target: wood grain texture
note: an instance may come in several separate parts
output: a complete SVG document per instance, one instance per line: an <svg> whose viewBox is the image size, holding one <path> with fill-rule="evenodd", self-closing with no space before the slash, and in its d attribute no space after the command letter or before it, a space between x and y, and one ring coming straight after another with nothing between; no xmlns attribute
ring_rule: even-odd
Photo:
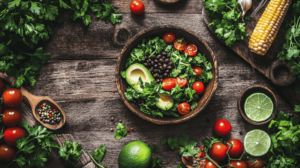
<svg viewBox="0 0 300 168"><path fill-rule="evenodd" d="M296 82L296 77L292 75L291 68L284 62L280 61L277 57L278 53L280 52L285 41L285 30L284 26L281 26L279 31L272 45L268 51L265 56L258 55L252 52L248 49L248 45L250 36L242 40L237 42L233 45L230 48L242 58L250 64L254 68L271 80L274 84L278 86L286 96L290 102L293 107L298 104L293 102L300 102L300 95L291 94L294 96L292 98L290 93L294 92L294 87L292 84ZM246 21L246 31L251 35L264 10L267 4L260 9L254 18L250 21ZM225 44L224 40L220 40L214 32L211 26L207 25L212 21L206 13L206 9L203 7L202 11L203 11L204 20L208 28L213 35L220 41ZM281 68L288 69L288 73L285 78L277 79L275 76L276 71ZM247 15L250 15L260 2L260 0L254 0L253 3L252 8L249 10ZM287 21L291 18L286 18Z"/></svg>
<svg viewBox="0 0 300 168"><path fill-rule="evenodd" d="M48 96L54 99L65 112L67 119L65 126L59 130L55 131L56 134L70 134L90 153L104 143L107 149L103 162L109 168L118 168L117 159L123 146L134 140L141 140L151 145L156 144L161 148L158 152L152 156L162 158L164 168L175 168L181 161L177 151L172 151L169 147L160 145L160 139L170 136L178 136L185 132L200 143L201 139L207 136L212 136L212 126L215 121L222 118L232 122L232 133L226 138L237 138L242 140L247 131L258 128L268 131L267 126L254 126L246 122L239 114L236 101L244 89L251 85L260 84L270 88L278 98L278 111L293 112L283 94L276 89L273 84L231 50L212 36L205 24L200 10L196 11L200 13L185 14L165 13L169 7L162 7L165 11L161 13L144 14L144 17L138 17L128 13L124 14L122 23L113 26L102 22L92 17L92 24L86 29L82 27L81 23L73 22L68 19L61 25L56 28L51 40L45 47L45 52L52 53L51 60L43 65L43 74L38 77L35 87L25 86L30 93L40 96ZM219 63L219 85L214 97L203 112L199 115L186 122L172 125L156 125L141 119L130 111L123 102L118 94L111 92L117 90L115 82L115 65L123 46L116 44L113 37L116 29L126 28L134 35L146 28L161 25L174 25L190 29L202 37L214 52ZM135 128L127 136L118 141L114 137L114 132L110 132L110 128L115 128L120 119L124 120L129 119L125 126ZM23 118L33 124L37 124L32 115L29 104L25 101L17 108L23 112ZM50 160L47 168L60 168L61 164L58 160ZM187 8L178 6L178 10ZM114 117L115 121L110 121L110 117ZM129 7L125 5L126 11ZM63 17L68 18L68 14ZM210 122L206 122L206 117ZM88 163L85 167L92 164ZM243 134L239 135L241 130Z"/></svg>
<svg viewBox="0 0 300 168"><path fill-rule="evenodd" d="M157 0L158 2L169 5L172 5L181 1L182 0Z"/></svg>

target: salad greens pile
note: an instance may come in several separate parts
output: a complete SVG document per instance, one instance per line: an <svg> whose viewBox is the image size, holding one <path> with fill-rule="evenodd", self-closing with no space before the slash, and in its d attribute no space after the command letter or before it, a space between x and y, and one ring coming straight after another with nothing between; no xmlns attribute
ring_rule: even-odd
<svg viewBox="0 0 300 168"><path fill-rule="evenodd" d="M295 168L300 167L300 154L299 150L300 146L300 118L291 116L288 114L281 111L280 111L275 118L269 125L270 126L268 127L273 129L273 133L274 134L270 135L272 141L272 145L269 152L270 157L267 161L267 165L266 168L284 168L288 167L291 168Z"/></svg>
<svg viewBox="0 0 300 168"><path fill-rule="evenodd" d="M214 31L220 39L224 40L227 46L231 46L238 40L242 40L249 35L246 33L245 23L241 21L241 13L238 12L238 4L236 0L203 0L205 3L205 7L207 11L207 15L209 16L212 21L209 25L212 26ZM249 20L249 16L244 19Z"/></svg>
<svg viewBox="0 0 300 168"><path fill-rule="evenodd" d="M109 0L97 0L32 0L28 1L22 0L1 0L0 3L0 71L16 77L15 85L18 87L25 83L29 83L32 87L35 83L35 77L43 72L40 69L43 62L47 62L50 58L50 53L44 54L42 46L48 41L50 37L54 32L55 25L63 22L62 13L68 10L72 11L71 20L81 20L84 26L88 26L91 22L91 18L89 14L93 13L98 18L106 22L110 22L113 24L121 22L122 14L114 14L118 8L113 6Z"/></svg>
<svg viewBox="0 0 300 168"><path fill-rule="evenodd" d="M298 77L299 80L300 78L300 0L295 0L297 1L293 1L292 9L293 13L293 18L291 22L287 25L288 29L285 36L286 42L282 47L282 51L278 54L278 58L283 61L288 61L286 62L290 65L294 75ZM297 83L300 85L300 82Z"/></svg>
<svg viewBox="0 0 300 168"><path fill-rule="evenodd" d="M140 78L138 83L143 90L143 94L138 92L131 86L129 86L124 94L126 98L130 101L144 99L146 103L142 103L140 106L140 110L145 113L154 117L163 118L164 115L169 116L180 117L177 111L177 107L180 102L187 102L191 105L191 109L197 108L196 107L200 98L196 91L192 89L192 84L196 81L200 81L204 83L208 83L213 77L213 75L211 71L212 67L211 63L207 61L206 56L199 53L193 57L188 57L184 52L180 51L174 49L173 45L169 45L164 42L164 40L158 37L153 38L146 38L132 50L129 57L126 62L125 68L128 68L131 64L143 62L145 60L144 56L149 54L149 57L154 57L156 54L160 54L163 50L171 54L171 60L173 63L174 67L170 73L170 77L186 78L188 81L188 85L182 88L178 85L170 91L166 91L162 89L162 84L154 81L150 83L143 83L142 79ZM174 101L172 108L168 110L156 109L153 108L159 98L159 94L170 96ZM195 72L193 71L192 66L196 66L202 68L201 76L197 77ZM119 72L124 79L126 76L126 71Z"/></svg>

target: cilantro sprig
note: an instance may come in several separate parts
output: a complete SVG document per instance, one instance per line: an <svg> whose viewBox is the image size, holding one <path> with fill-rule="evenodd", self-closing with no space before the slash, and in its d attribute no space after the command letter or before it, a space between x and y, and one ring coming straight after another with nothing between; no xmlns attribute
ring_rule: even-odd
<svg viewBox="0 0 300 168"><path fill-rule="evenodd" d="M87 151L88 154L96 165L101 168L105 168L106 166L101 164L101 162L104 156L106 149L104 145L102 145L104 144L100 145L100 147L95 150L94 149L93 156Z"/></svg>
<svg viewBox="0 0 300 168"><path fill-rule="evenodd" d="M127 133L127 129L124 124L128 121L127 120L122 123L118 123L118 125L116 127L116 131L114 135L114 137L118 140L119 140L123 137L127 135L128 131Z"/></svg>
<svg viewBox="0 0 300 168"><path fill-rule="evenodd" d="M81 144L77 144L79 143L75 141L76 142L65 141L67 142L64 142L63 146L59 148L58 154L58 158L62 159L65 165L69 167L76 167L76 162L80 160L80 156L83 151Z"/></svg>
<svg viewBox="0 0 300 168"><path fill-rule="evenodd" d="M114 13L119 9L110 3L110 0L85 0L32 0L28 1L20 0L2 0L0 3L0 71L16 77L15 85L18 87L24 83L33 86L36 82L35 77L42 73L41 68L42 64L46 62L50 59L50 53L43 53L43 49L42 47L50 38L50 36L55 32L53 31L56 24L63 22L62 13L68 10L72 12L71 19L74 20L80 20L86 28L91 22L91 14L105 22L110 22L114 24L121 21L123 15Z"/></svg>
<svg viewBox="0 0 300 168"><path fill-rule="evenodd" d="M241 21L241 13L238 12L238 4L236 0L203 0L205 4L205 8L207 9L207 14L210 18L213 21L208 25L212 26L214 31L220 39L224 40L226 45L228 46L232 46L235 42L239 40L243 40L245 37L249 36L247 32L246 31L245 25L246 24ZM250 18L246 16L247 20Z"/></svg>

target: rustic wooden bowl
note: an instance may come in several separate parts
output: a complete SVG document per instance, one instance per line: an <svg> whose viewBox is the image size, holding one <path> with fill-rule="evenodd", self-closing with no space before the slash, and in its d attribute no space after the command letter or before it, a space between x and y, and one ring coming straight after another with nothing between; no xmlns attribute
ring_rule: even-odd
<svg viewBox="0 0 300 168"><path fill-rule="evenodd" d="M249 87L243 91L237 102L238 109L240 113L245 120L251 124L256 125L263 125L268 123L276 116L278 107L277 108L278 104L277 99L274 93L268 88L264 86L260 85L255 85ZM273 113L269 119L265 121L260 122L256 122L249 119L246 115L244 111L244 105L245 101L249 95L250 96L253 93L257 93L256 92L264 93L265 94L271 98L273 102L274 106L273 111Z"/></svg>
<svg viewBox="0 0 300 168"><path fill-rule="evenodd" d="M218 82L217 84L218 75L217 66L217 62L214 54L204 40L196 34L186 29L174 26L158 26L160 27L155 27L147 29L137 34L129 40L122 50L117 62L115 74L117 88L122 100L123 100L126 105L130 110L141 118L156 124L173 124L178 123L189 120L194 117L202 111L208 104L217 88ZM137 45L139 43L145 38L151 36L158 36L162 37L165 32L173 32L177 36L183 37L188 40L188 43L192 43L197 45L200 53L205 55L207 59L212 65L212 69L213 77L207 85L206 83L206 88L201 99L199 100L198 105L194 110L183 116L176 118L168 117L161 119L155 118L140 111L138 106L131 102L130 102L125 98L124 93L126 90L128 85L125 79L123 79L119 72L125 70L125 63L127 59L130 55L130 53Z"/></svg>

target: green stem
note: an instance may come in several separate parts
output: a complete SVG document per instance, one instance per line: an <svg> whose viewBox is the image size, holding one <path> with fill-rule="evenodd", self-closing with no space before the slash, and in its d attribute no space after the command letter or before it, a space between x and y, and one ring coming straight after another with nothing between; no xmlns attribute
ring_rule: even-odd
<svg viewBox="0 0 300 168"><path fill-rule="evenodd" d="M221 168L221 166L220 166L212 159L211 158L207 153L204 158L205 159L207 159L213 163L217 168Z"/></svg>
<svg viewBox="0 0 300 168"><path fill-rule="evenodd" d="M88 151L86 151L90 157L97 166L101 168L106 168L100 164L96 161L95 160L92 156Z"/></svg>

